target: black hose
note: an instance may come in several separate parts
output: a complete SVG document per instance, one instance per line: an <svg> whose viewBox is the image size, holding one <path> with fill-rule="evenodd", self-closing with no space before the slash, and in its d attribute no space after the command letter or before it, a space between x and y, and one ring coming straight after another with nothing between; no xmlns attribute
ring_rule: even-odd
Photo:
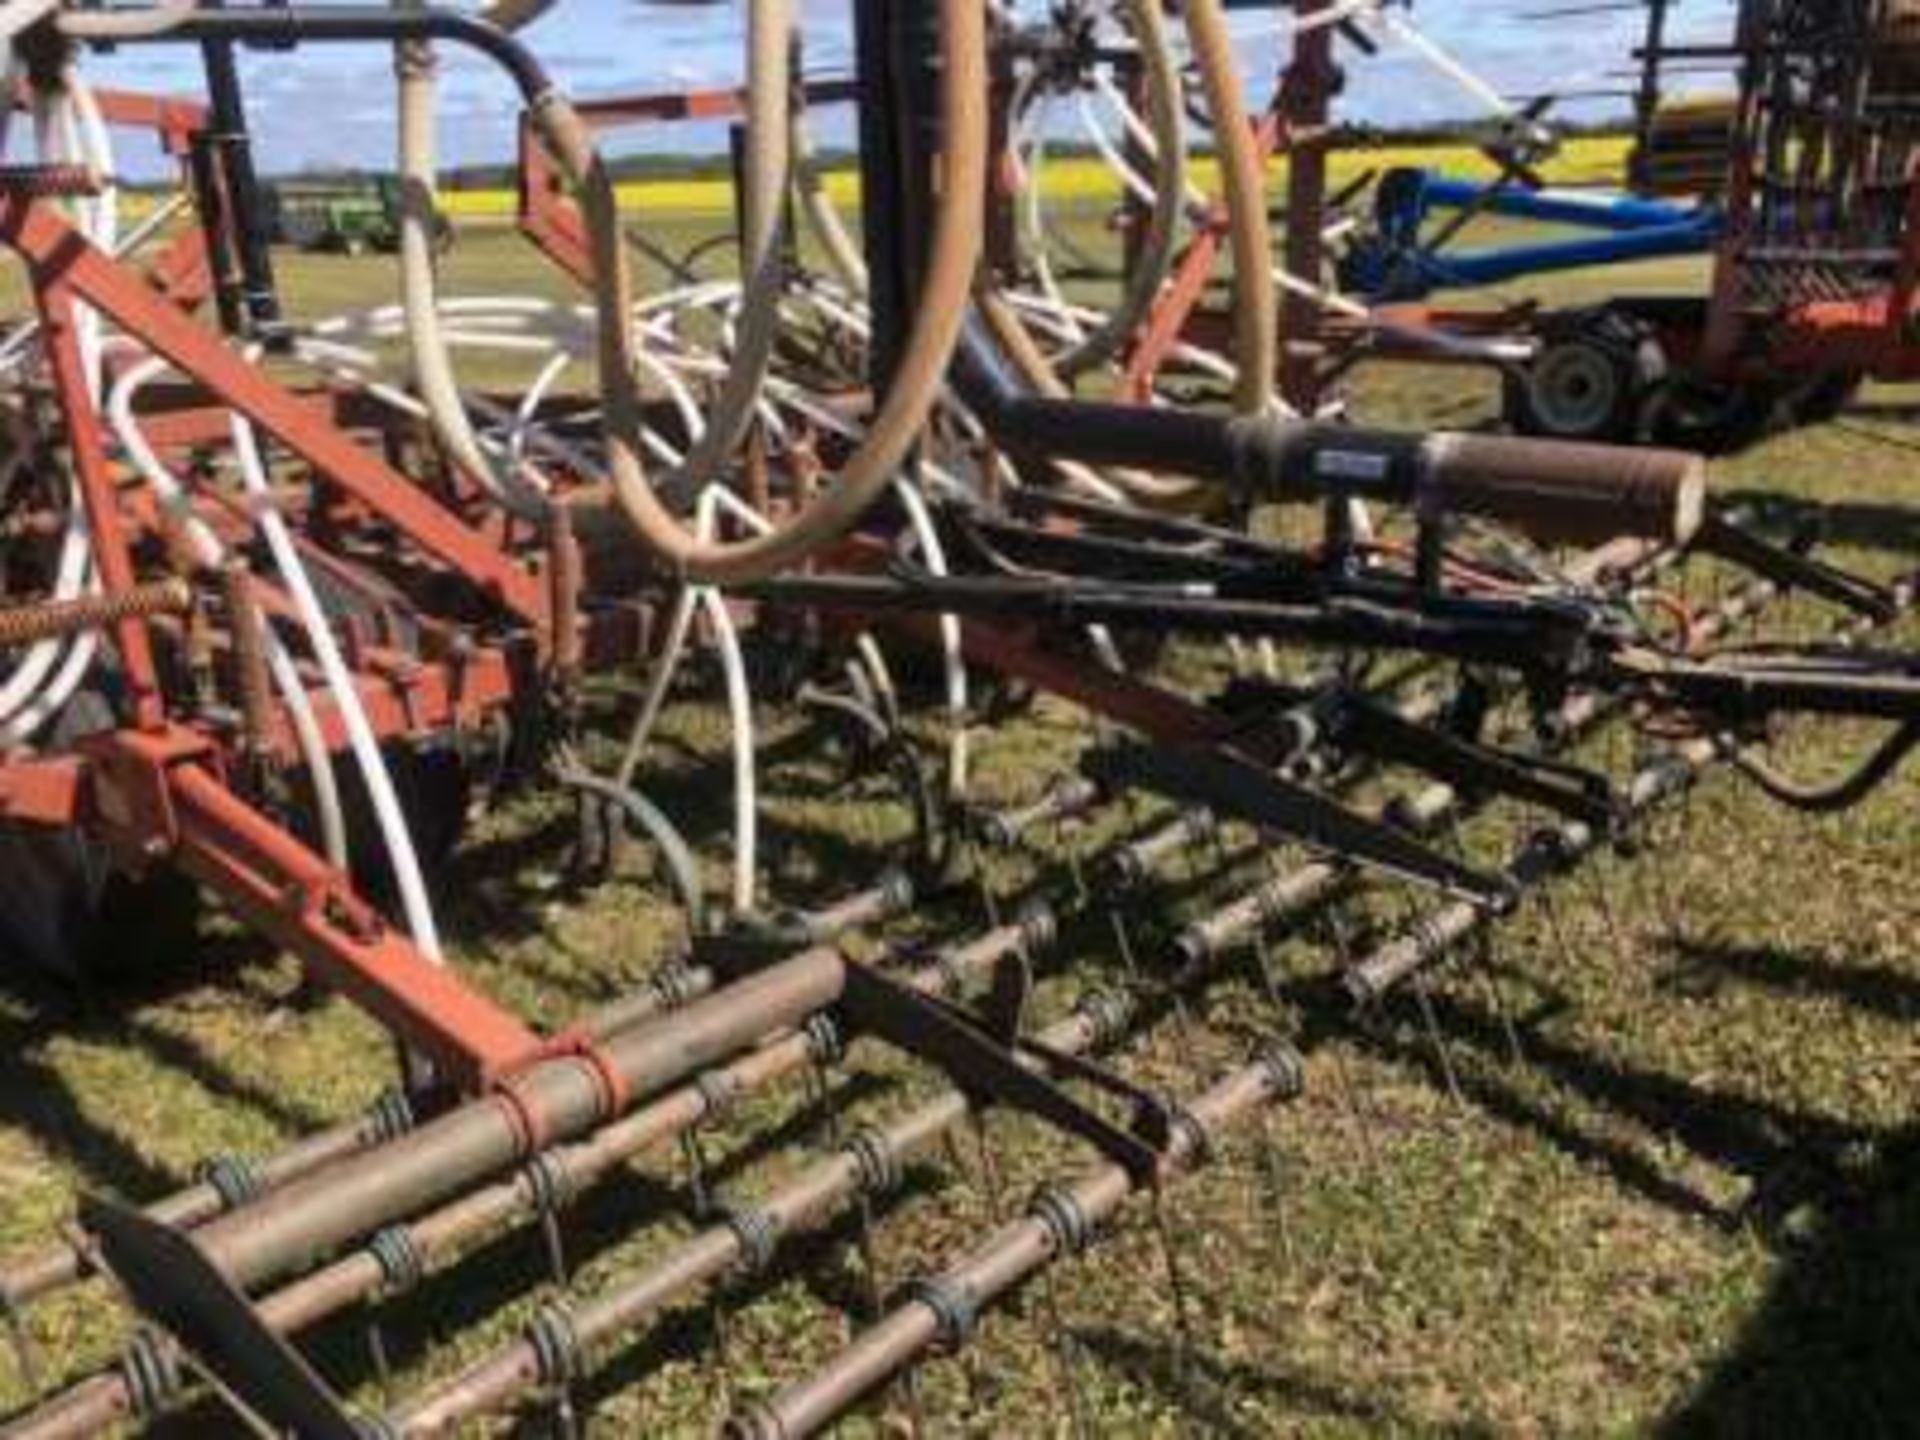
<svg viewBox="0 0 1920 1440"><path fill-rule="evenodd" d="M228 42L275 47L304 43L399 42L413 40L439 40L464 45L491 58L509 74L529 105L553 89L551 78L531 51L507 32L478 18L444 9L398 10L370 7L332 7L201 10L162 32L115 38L117 46L169 42Z"/></svg>
<svg viewBox="0 0 1920 1440"><path fill-rule="evenodd" d="M1851 808L1885 780L1920 742L1920 721L1909 721L1896 728L1856 769L1837 781L1825 786L1808 786L1782 773L1745 746L1733 750L1730 759L1736 770L1770 798L1793 809L1806 813L1829 814Z"/></svg>

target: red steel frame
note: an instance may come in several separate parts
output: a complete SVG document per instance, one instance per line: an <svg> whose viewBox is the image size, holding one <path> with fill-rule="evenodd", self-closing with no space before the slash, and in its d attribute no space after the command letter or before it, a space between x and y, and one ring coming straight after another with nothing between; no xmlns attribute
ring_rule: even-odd
<svg viewBox="0 0 1920 1440"><path fill-rule="evenodd" d="M153 621L129 616L111 631L127 691L130 725L86 740L77 752L53 757L0 757L0 817L51 826L83 825L131 871L174 862L264 934L293 951L316 978L367 1010L451 1085L479 1090L574 1039L547 1041L391 930L336 869L228 786L220 734L170 716L155 662ZM195 238L169 252L186 258L168 271L199 283L159 285L94 247L51 206L33 199L28 176L0 192L0 241L23 260L38 310L51 378L105 596L126 596L137 584L135 543L158 526L149 497L120 485L81 363L76 326L78 308L90 306L170 363L198 389L203 408L173 417L162 445L187 441L229 412L244 416L444 572L465 577L538 658L553 642L552 585L543 571L471 525L338 427L335 404L287 389L188 316L206 293L205 247ZM424 661L365 646L356 679L376 732L391 739L440 730L507 702L523 679L499 646L474 645L456 661ZM115 95L104 98L109 117L120 123L154 123L175 147L186 145L205 117L196 105ZM294 755L290 722L276 704L267 741L277 754ZM328 744L345 744L339 714L317 694L316 709ZM603 646L634 627L630 615L595 628ZM285 606L269 587L259 586L263 604Z"/></svg>

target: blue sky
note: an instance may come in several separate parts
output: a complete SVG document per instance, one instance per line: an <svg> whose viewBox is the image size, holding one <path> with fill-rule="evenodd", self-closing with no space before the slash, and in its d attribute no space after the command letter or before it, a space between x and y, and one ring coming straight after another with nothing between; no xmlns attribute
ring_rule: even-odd
<svg viewBox="0 0 1920 1440"><path fill-rule="evenodd" d="M739 4L650 6L639 0L562 0L525 35L563 86L578 96L732 83L741 72ZM269 169L282 170L327 163L386 164L392 159L392 83L390 57L375 45L250 54L243 61L257 141ZM1588 14L1550 20L1525 18L1546 10L1584 8L1595 0L1421 0L1412 11L1415 22L1501 89L1516 94L1619 86L1642 20L1635 12ZM486 65L456 51L443 56L442 152L448 165L504 159L510 155L515 109L511 92ZM1353 60L1342 115L1387 124L1450 119L1473 113L1471 101L1403 52ZM89 59L86 72L100 82L197 94L197 67L188 48L152 47ZM844 68L849 50L846 0L799 0L811 68ZM1266 12L1251 11L1236 15L1246 73L1264 88L1279 55ZM1681 34L1724 34L1731 0L1683 0L1676 19ZM629 142L665 148L711 148L723 139L717 126L687 126ZM154 174L160 158L138 142L126 147L122 167L130 174ZM1621 107L1622 102L1592 101L1566 107L1574 115ZM821 126L826 140L838 138L830 124Z"/></svg>

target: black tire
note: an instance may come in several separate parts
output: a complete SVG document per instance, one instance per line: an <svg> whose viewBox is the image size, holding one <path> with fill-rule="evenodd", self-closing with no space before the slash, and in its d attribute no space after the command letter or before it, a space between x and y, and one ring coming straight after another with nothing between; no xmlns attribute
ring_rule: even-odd
<svg viewBox="0 0 1920 1440"><path fill-rule="evenodd" d="M1738 382L1707 381L1682 375L1674 377L1651 398L1647 412L1647 432L1659 444L1710 455L1731 455L1759 441L1775 426L1779 408L1779 394L1770 386L1750 381Z"/></svg>
<svg viewBox="0 0 1920 1440"><path fill-rule="evenodd" d="M1864 373L1853 370L1835 370L1823 374L1809 384L1793 403L1794 420L1800 425L1818 425L1836 420L1850 409L1864 384Z"/></svg>
<svg viewBox="0 0 1920 1440"><path fill-rule="evenodd" d="M1507 375L1504 391L1506 421L1517 433L1546 438L1593 442L1632 442L1641 439L1641 420L1647 396L1666 371L1663 352L1647 326L1620 311L1601 309L1551 317L1541 328L1538 352L1526 366Z"/></svg>
<svg viewBox="0 0 1920 1440"><path fill-rule="evenodd" d="M190 958L197 942L201 897L193 884L180 873L162 867L136 878L114 870L106 848L80 831L0 821L0 961L0 965L24 965L71 982L104 984L147 976ZM51 727L50 740L58 746L111 726L115 721L108 700L98 691L84 691L75 696Z"/></svg>

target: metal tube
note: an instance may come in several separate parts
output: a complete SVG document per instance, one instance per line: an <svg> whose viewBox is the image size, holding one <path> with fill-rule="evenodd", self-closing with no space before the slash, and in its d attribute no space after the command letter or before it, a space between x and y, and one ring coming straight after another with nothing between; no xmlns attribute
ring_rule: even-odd
<svg viewBox="0 0 1920 1440"><path fill-rule="evenodd" d="M410 1108L397 1092L390 1093L366 1114L316 1134L274 1155L234 1162L247 1176L246 1190L257 1199L363 1149L392 1139L413 1125ZM676 967L588 1016L581 1029L598 1040L710 993L716 980L706 967ZM85 1277L91 1267L85 1256L70 1240L62 1240L0 1269L0 1304L17 1308ZM233 1208L234 1191L203 1180L161 1199L143 1210L147 1217L178 1228L195 1228Z"/></svg>
<svg viewBox="0 0 1920 1440"><path fill-rule="evenodd" d="M504 1090L457 1109L392 1142L360 1153L263 1200L214 1220L195 1236L210 1261L238 1286L248 1289L304 1266L343 1243L444 1199L555 1141L571 1138L612 1117L613 1098L595 1065L576 1055L540 1061L509 1081ZM839 999L847 962L836 950L812 949L668 1014L613 1036L603 1047L604 1062L629 1097L644 1099L775 1029L792 1026Z"/></svg>
<svg viewBox="0 0 1920 1440"><path fill-rule="evenodd" d="M278 47L303 43L397 42L411 40L442 40L462 44L489 56L506 71L530 105L552 90L551 80L534 54L505 30L458 11L432 9L406 10L342 5L335 7L199 10L163 32L117 38L120 45L189 41L198 43L223 42Z"/></svg>
<svg viewBox="0 0 1920 1440"><path fill-rule="evenodd" d="M545 1150L533 1164L395 1228L384 1242L357 1249L259 1300L261 1322L281 1335L300 1331L374 1295L419 1278L459 1251L535 1213L552 1199L551 1185L573 1196L600 1182L614 1169L694 1128L723 1108L794 1073L816 1058L816 1040L809 1032L789 1031L771 1037L755 1050L595 1131L582 1141ZM7 1440L82 1440L104 1422L135 1413L136 1403L124 1364L113 1372L89 1378L44 1403L4 1431ZM1015 950L1047 943L1053 931L1045 914L996 927L940 953L911 982L930 993L950 995ZM711 973L703 968L683 971L659 987L671 1000L688 996L683 984L711 985ZM419 1274L395 1275L396 1254ZM173 1397L147 1396L143 1404L151 1411ZM168 1356L178 1352L170 1338L159 1340Z"/></svg>
<svg viewBox="0 0 1920 1440"><path fill-rule="evenodd" d="M1448 904L1432 912L1355 964L1342 978L1343 986L1356 1005L1372 1003L1419 970L1436 962L1489 923L1486 916L1463 913L1474 908ZM1520 844L1505 871L1522 891L1535 889L1578 865L1604 838L1576 821L1538 830ZM1640 816L1696 782L1723 751L1716 737L1702 737L1676 747L1674 751L1637 770L1622 797L1629 816ZM1701 643L1724 634L1781 592L1772 581L1754 580L1709 613L1694 628ZM1872 617L1855 614L1835 629L1842 640L1858 636L1885 623ZM1912 604L1912 581L1893 587L1903 606Z"/></svg>
<svg viewBox="0 0 1920 1440"><path fill-rule="evenodd" d="M738 1266L766 1263L781 1239L821 1221L862 1194L883 1191L907 1164L923 1155L971 1114L971 1100L957 1089L947 1089L885 1127L856 1133L843 1148L806 1169L742 1217L707 1228L655 1264L588 1301L536 1321L526 1334L383 1418L384 1433L400 1436L444 1435L532 1387L555 1382L554 1337L559 1334L573 1364L590 1349L640 1325L689 1292L717 1280ZM1044 1031L1041 1042L1065 1053L1081 1053L1112 1037L1115 1016L1093 1004Z"/></svg>
<svg viewBox="0 0 1920 1440"><path fill-rule="evenodd" d="M980 1310L1042 1270L1088 1243L1139 1188L1123 1167L1109 1162L1090 1169L1068 1187L1043 1190L1027 1214L1005 1225L937 1278L914 1287L916 1296L859 1336L824 1368L737 1416L728 1431L739 1440L793 1440L818 1432L938 1343L963 1343ZM1301 1092L1300 1060L1289 1049L1266 1053L1233 1072L1183 1108L1163 1157L1163 1178L1187 1171L1204 1161L1212 1133L1268 1101L1293 1098Z"/></svg>
<svg viewBox="0 0 1920 1440"><path fill-rule="evenodd" d="M238 259L238 293L218 297L223 320L244 317L249 329L274 326L281 317L275 282L265 208L254 165L249 129L233 41L210 39L201 44L208 93L210 128L208 137L221 178ZM212 8L221 0L201 0ZM219 276L223 288L228 277Z"/></svg>

